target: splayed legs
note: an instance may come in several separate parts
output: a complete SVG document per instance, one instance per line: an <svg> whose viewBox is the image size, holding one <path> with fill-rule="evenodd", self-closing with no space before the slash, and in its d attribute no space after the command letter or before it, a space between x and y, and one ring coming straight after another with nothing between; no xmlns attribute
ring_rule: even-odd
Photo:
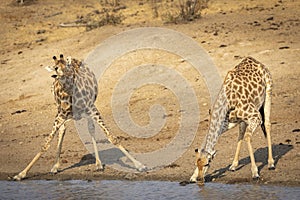
<svg viewBox="0 0 300 200"><path fill-rule="evenodd" d="M57 116L55 120L54 125L52 131L46 139L46 140L43 146L42 147L40 152L36 154L36 155L33 159L23 171L22 171L17 175L12 178L15 180L20 180L26 177L27 172L31 169L34 164L40 157L40 156L48 150L50 146L50 144L54 137L57 132L60 128L66 121L63 117L59 116Z"/></svg>
<svg viewBox="0 0 300 200"><path fill-rule="evenodd" d="M94 106L91 110L89 114L94 121L98 123L98 124L102 129L107 137L108 140L118 148L119 148L120 151L131 160L138 171L144 171L146 170L146 166L145 166L134 158L133 156L129 154L129 153L119 142L117 138L110 134L110 133L103 121L97 108Z"/></svg>

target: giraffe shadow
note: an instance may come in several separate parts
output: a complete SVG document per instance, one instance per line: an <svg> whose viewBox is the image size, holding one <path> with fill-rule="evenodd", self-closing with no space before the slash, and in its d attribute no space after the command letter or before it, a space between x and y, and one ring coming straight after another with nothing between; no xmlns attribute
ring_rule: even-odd
<svg viewBox="0 0 300 200"><path fill-rule="evenodd" d="M127 163L121 160L124 158L124 154L118 149L117 148L113 148L111 149L110 149L99 151L99 155L100 159L102 162L105 161L105 163L102 163L105 168L106 163L108 165L112 165L116 164L121 166L122 167L130 168L135 169L135 167L130 164L132 163ZM92 164L95 164L96 160L94 156L94 154L87 154L83 156L79 162L72 165L63 169L59 170L59 172L61 172L75 168Z"/></svg>
<svg viewBox="0 0 300 200"><path fill-rule="evenodd" d="M72 165L63 169L60 169L59 172L67 171L68 170L79 167L88 165L93 164L95 164L95 160L96 161L94 156L91 154L87 154L83 156L79 162Z"/></svg>
<svg viewBox="0 0 300 200"><path fill-rule="evenodd" d="M293 149L293 145L289 145L280 143L281 144L274 145L272 146L274 163L275 167L280 159L287 153L291 150ZM256 167L258 167L259 174L264 167L268 165L268 149L269 148L265 147L264 148L260 148L255 151L254 153L255 161L258 163L262 163ZM223 168L218 169L209 174L205 177L206 182L210 182L214 179L220 178L226 176L225 173L230 170L229 169L231 165L230 163L229 165ZM235 170L237 171L241 169L245 166L251 163L250 157L249 156L239 160L239 165L237 169Z"/></svg>
<svg viewBox="0 0 300 200"><path fill-rule="evenodd" d="M45 176L50 174L53 175L69 170L73 168L75 168L87 165L94 164L95 164L95 157L91 154L87 154L85 155L81 158L80 162L77 163L63 169L58 169L57 173L55 173L49 172L36 174L32 176L33 178L38 177Z"/></svg>

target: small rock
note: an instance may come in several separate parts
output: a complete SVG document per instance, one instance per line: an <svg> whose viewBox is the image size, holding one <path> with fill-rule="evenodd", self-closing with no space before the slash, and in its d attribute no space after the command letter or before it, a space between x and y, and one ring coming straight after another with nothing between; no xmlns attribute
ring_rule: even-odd
<svg viewBox="0 0 300 200"><path fill-rule="evenodd" d="M242 56L238 55L234 55L234 58L237 59L242 59Z"/></svg>
<svg viewBox="0 0 300 200"><path fill-rule="evenodd" d="M287 46L281 46L283 47L279 47L279 49L289 49L291 47Z"/></svg>
<svg viewBox="0 0 300 200"><path fill-rule="evenodd" d="M185 185L190 184L190 182L188 181L182 181L178 184L181 186L187 186Z"/></svg>
<svg viewBox="0 0 300 200"><path fill-rule="evenodd" d="M34 42L39 43L45 41L46 41L47 38L41 38L39 39L38 39Z"/></svg>
<svg viewBox="0 0 300 200"><path fill-rule="evenodd" d="M24 109L22 110L18 110L12 113L11 114L11 115L18 114L28 111Z"/></svg>
<svg viewBox="0 0 300 200"><path fill-rule="evenodd" d="M137 175L133 173L130 173L126 174L124 178L128 180L131 180L137 177Z"/></svg>
<svg viewBox="0 0 300 200"><path fill-rule="evenodd" d="M39 30L35 33L40 34L42 34L46 32L46 30Z"/></svg>

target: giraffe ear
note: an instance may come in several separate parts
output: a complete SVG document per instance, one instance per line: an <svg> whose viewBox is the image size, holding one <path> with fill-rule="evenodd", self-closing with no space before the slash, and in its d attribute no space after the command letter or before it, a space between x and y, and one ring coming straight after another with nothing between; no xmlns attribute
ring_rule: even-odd
<svg viewBox="0 0 300 200"><path fill-rule="evenodd" d="M50 66L46 66L45 69L49 72L51 72L55 70L54 67Z"/></svg>
<svg viewBox="0 0 300 200"><path fill-rule="evenodd" d="M54 59L55 64L58 64L59 61L58 61L56 56L53 56L53 61Z"/></svg>

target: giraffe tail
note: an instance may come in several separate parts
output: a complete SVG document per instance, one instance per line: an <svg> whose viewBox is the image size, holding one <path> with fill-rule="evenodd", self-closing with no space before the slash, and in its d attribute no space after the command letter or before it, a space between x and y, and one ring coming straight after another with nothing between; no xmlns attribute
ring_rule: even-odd
<svg viewBox="0 0 300 200"><path fill-rule="evenodd" d="M261 115L262 119L261 127L265 137L266 139L267 136L265 124L265 120L264 107L265 107L264 104L263 104L260 109L259 111Z"/></svg>

